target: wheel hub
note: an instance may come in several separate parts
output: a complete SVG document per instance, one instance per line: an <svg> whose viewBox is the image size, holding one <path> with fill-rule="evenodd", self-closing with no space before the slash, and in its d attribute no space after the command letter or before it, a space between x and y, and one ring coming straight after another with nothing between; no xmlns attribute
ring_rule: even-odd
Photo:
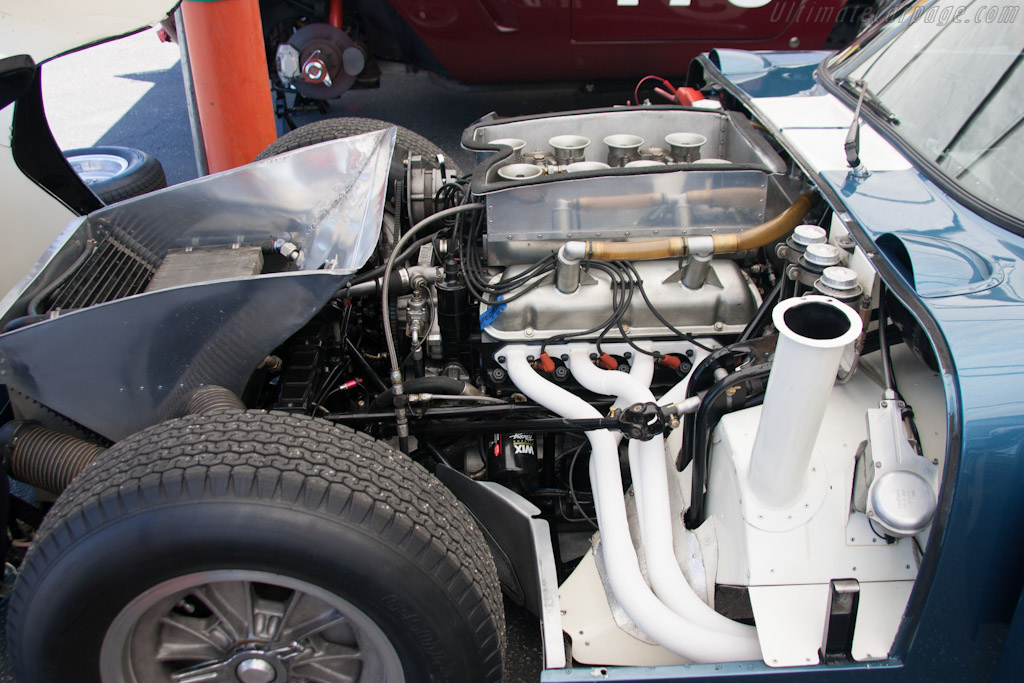
<svg viewBox="0 0 1024 683"><path fill-rule="evenodd" d="M273 683L277 677L277 673L273 665L263 659L255 657L249 657L240 662L236 668L236 675L240 683Z"/></svg>
<svg viewBox="0 0 1024 683"><path fill-rule="evenodd" d="M240 651L217 661L208 662L171 675L171 683L205 683L209 681L230 681L240 683L287 683L289 676L285 662L303 653L303 648L298 642L281 647L267 650L261 649L251 649Z"/></svg>
<svg viewBox="0 0 1024 683"><path fill-rule="evenodd" d="M301 95L317 99L332 99L340 96L354 84L358 73L366 63L352 58L357 56L350 53L347 59L345 54L356 46L346 33L328 24L317 23L307 25L295 32L287 43L295 49L295 63L286 69L296 71L291 82ZM357 69L350 73L348 68Z"/></svg>

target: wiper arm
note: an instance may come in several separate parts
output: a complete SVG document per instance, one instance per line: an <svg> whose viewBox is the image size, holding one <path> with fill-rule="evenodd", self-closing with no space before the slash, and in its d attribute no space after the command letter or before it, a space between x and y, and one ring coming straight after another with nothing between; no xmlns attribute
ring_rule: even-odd
<svg viewBox="0 0 1024 683"><path fill-rule="evenodd" d="M886 108L877 99L870 91L863 80L854 81L844 77L838 81L841 86L858 96L852 122L845 140L844 146L847 162L851 169L852 175L863 179L870 174L861 162L859 155L860 149L860 116L861 108L865 101L874 108L893 124L898 124L898 119Z"/></svg>
<svg viewBox="0 0 1024 683"><path fill-rule="evenodd" d="M866 88L862 88L858 97L857 103L853 115L853 119L845 140L844 147L847 162L851 169L851 173L854 177L865 178L870 175L869 171L865 168L861 161L859 156L860 146L860 113L866 92ZM863 83L859 81L856 83Z"/></svg>
<svg viewBox="0 0 1024 683"><path fill-rule="evenodd" d="M899 125L899 118L882 102L878 96L867 87L865 81L861 80L854 80L847 77L836 80L839 85L859 98L858 108L860 101L865 101L873 111L885 120L893 125Z"/></svg>

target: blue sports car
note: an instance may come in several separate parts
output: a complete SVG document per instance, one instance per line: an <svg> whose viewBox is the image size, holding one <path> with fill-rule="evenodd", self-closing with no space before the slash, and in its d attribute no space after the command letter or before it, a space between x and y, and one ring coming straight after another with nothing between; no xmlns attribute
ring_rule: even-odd
<svg viewBox="0 0 1024 683"><path fill-rule="evenodd" d="M462 136L480 163L466 174L412 132L363 119L317 122L278 139L253 164L103 207L79 181L47 136L34 61L26 55L0 60L0 95L13 132L0 157L25 195L74 219L0 304L0 379L7 398L0 425L4 472L16 483L4 513L18 574L9 603L8 647L19 681L196 682L500 681L508 663L504 607L515 601L537 617L543 682L744 679L871 681L1024 680L1024 178L1024 38L1018 6L924 0L892 3L850 46L837 53L715 50L692 62L686 89L660 83L678 102L478 120Z"/></svg>

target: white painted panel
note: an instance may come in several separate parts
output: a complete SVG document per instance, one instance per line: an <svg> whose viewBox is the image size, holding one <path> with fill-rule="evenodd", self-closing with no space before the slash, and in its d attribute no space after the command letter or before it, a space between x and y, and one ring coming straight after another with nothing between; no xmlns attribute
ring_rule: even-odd
<svg viewBox="0 0 1024 683"><path fill-rule="evenodd" d="M585 664L597 665L651 666L684 664L688 661L659 646L646 643L625 632L616 624L606 597L604 588L591 549L559 590L559 599L562 612L562 627L572 640L572 656L575 661Z"/></svg>
<svg viewBox="0 0 1024 683"><path fill-rule="evenodd" d="M907 604L913 585L912 581L861 583L858 611L852 648L853 659L857 661L879 660L887 658Z"/></svg>
<svg viewBox="0 0 1024 683"><path fill-rule="evenodd" d="M828 608L829 584L813 584L811 585L763 586L750 587L749 593L760 643L765 663L773 667L813 665L819 662L818 652L822 644Z"/></svg>
<svg viewBox="0 0 1024 683"><path fill-rule="evenodd" d="M844 147L847 130L838 128L816 129L795 128L784 130L782 135L790 141L795 149L807 162L812 170L819 172L828 171L849 171ZM904 158L879 135L867 125L861 125L860 158L865 167L872 172L883 171L908 170L912 168L909 162Z"/></svg>
<svg viewBox="0 0 1024 683"><path fill-rule="evenodd" d="M796 128L837 128L848 129L852 119L852 111L841 101L831 95L803 97L778 97L756 98L755 102L758 109L768 118L775 129Z"/></svg>

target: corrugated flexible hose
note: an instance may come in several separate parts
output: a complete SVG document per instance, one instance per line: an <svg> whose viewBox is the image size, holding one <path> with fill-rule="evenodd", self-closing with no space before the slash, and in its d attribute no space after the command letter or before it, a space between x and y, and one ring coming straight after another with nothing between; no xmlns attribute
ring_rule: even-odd
<svg viewBox="0 0 1024 683"><path fill-rule="evenodd" d="M7 441L9 452L7 463L8 471L13 478L39 488L58 494L63 491L78 474L97 456L107 449L103 446L32 423L13 423L4 427L11 436Z"/></svg>

